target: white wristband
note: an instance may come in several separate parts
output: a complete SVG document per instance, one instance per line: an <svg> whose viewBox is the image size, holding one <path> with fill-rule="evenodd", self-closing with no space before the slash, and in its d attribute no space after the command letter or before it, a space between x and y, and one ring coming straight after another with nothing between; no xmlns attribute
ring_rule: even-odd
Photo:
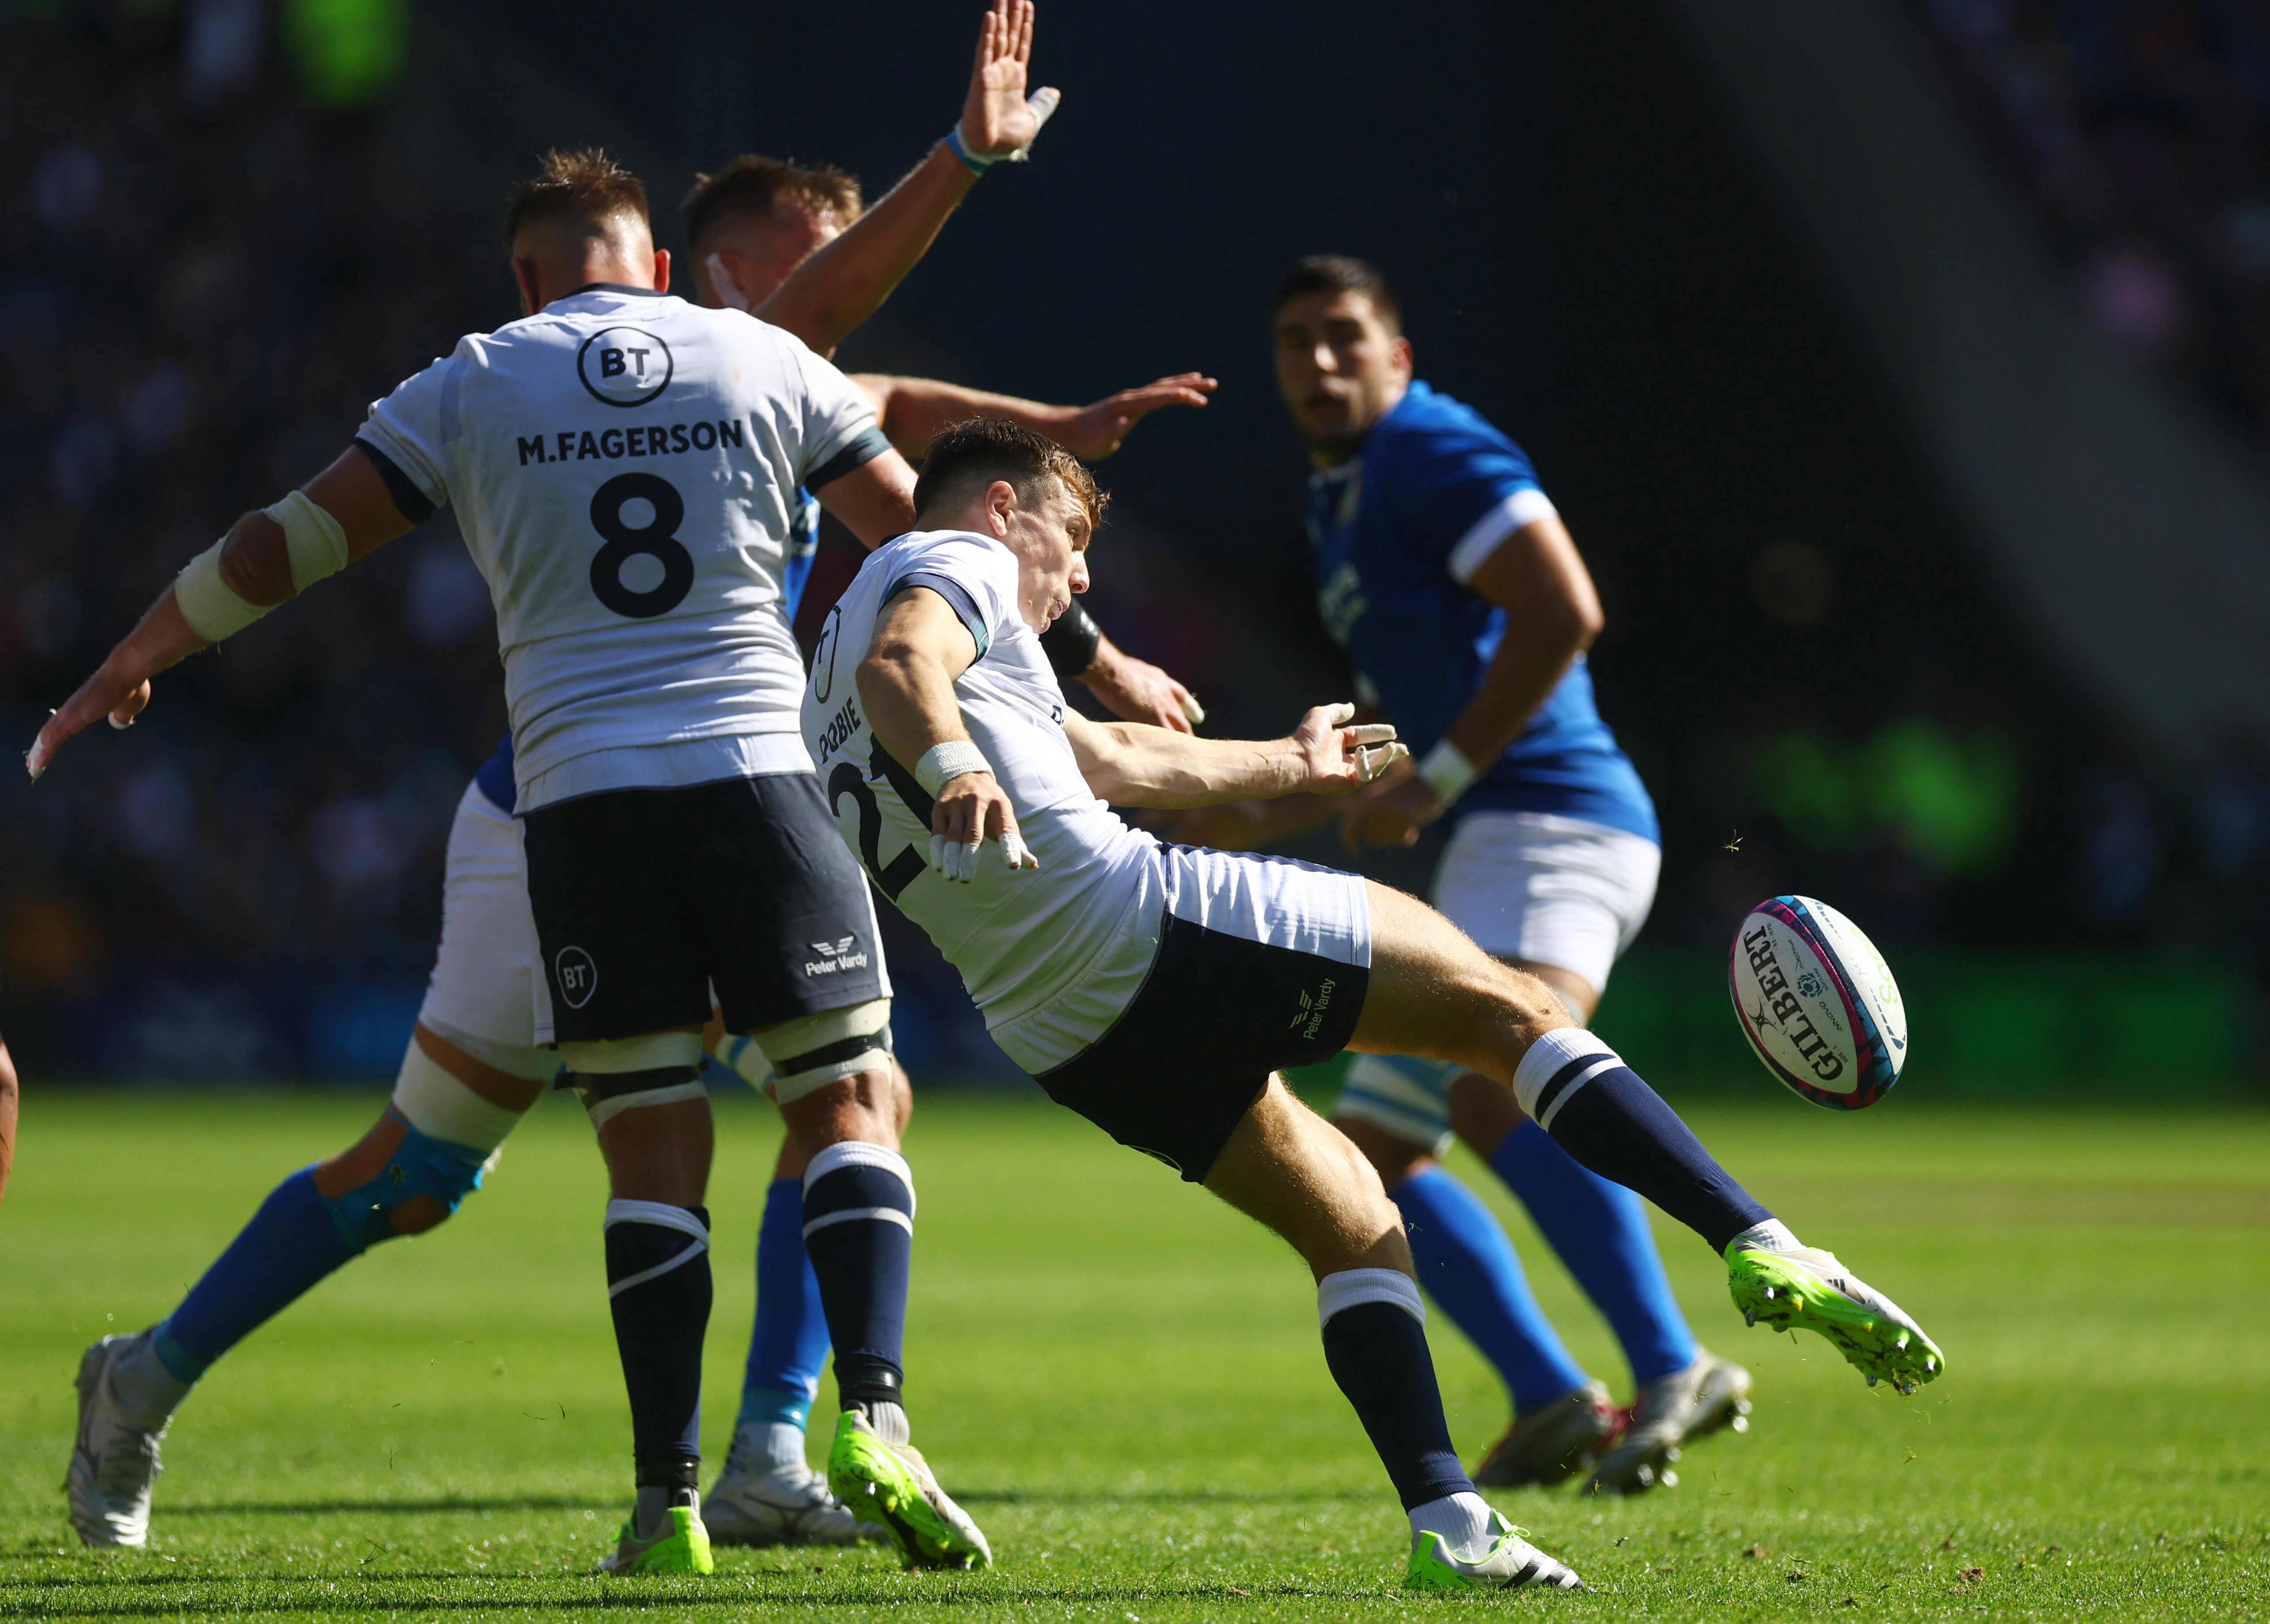
<svg viewBox="0 0 2270 1624"><path fill-rule="evenodd" d="M1453 804L1480 775L1480 770L1448 738L1441 739L1420 762L1417 770L1419 776L1430 786L1445 805Z"/></svg>
<svg viewBox="0 0 2270 1624"><path fill-rule="evenodd" d="M990 764L976 745L966 741L946 741L933 746L923 755L915 766L915 777L924 790L935 797L948 780L971 772L990 772Z"/></svg>
<svg viewBox="0 0 2270 1624"><path fill-rule="evenodd" d="M247 603L229 586L220 572L220 558L226 544L226 537L192 560L178 575L174 589L177 605L189 629L208 641L219 642L249 626L270 612L268 608Z"/></svg>

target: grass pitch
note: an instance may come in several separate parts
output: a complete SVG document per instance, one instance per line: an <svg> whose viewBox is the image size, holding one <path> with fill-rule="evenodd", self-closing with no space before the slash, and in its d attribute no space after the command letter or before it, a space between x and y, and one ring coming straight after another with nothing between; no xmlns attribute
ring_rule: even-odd
<svg viewBox="0 0 2270 1624"><path fill-rule="evenodd" d="M380 1247L240 1347L209 1376L174 1424L148 1554L82 1552L62 1516L77 1353L98 1332L139 1328L167 1309L281 1174L350 1140L375 1112L372 1095L32 1094L16 1183L0 1216L0 1616L524 1618L622 1605L693 1620L777 1607L821 1618L1376 1619L1471 1605L1616 1619L2265 1617L2270 1605L2270 1117L2258 1113L1956 1112L1898 1100L1848 1118L1775 1100L1691 1118L1730 1166L1812 1242L1834 1247L1919 1317L1948 1352L1950 1373L1912 1401L1869 1389L1817 1339L1744 1331L1704 1247L1665 1224L1666 1262L1700 1336L1757 1374L1754 1428L1690 1450L1677 1488L1625 1503L1520 1491L1498 1503L1586 1577L1593 1594L1433 1598L1399 1591L1405 1526L1376 1460L1323 1366L1306 1273L1275 1241L1073 1117L1038 1101L931 1098L910 1136L922 1200L909 1354L917 1439L992 1539L1000 1566L981 1576L902 1575L884 1551L725 1552L706 1582L587 1577L627 1504L627 1422L606 1318L597 1231L604 1183L580 1111L554 1099L515 1138L491 1186L434 1236ZM753 1235L778 1124L768 1107L721 1101L708 1446L716 1458L729 1433L749 1313ZM1509 1218L1542 1297L1579 1357L1627 1398L1629 1380L1602 1329L1491 1178L1467 1161L1458 1167ZM1439 1316L1429 1329L1458 1443L1471 1460L1505 1422L1501 1390Z"/></svg>

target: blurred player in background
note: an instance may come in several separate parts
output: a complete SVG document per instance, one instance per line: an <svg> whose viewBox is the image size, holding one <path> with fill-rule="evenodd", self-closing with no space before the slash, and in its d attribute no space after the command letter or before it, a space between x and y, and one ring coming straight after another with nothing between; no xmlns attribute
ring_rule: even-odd
<svg viewBox="0 0 2270 1624"><path fill-rule="evenodd" d="M1522 450L1474 412L1416 380L1395 295L1378 270L1355 259L1318 256L1294 267L1274 295L1273 337L1280 393L1313 460L1309 523L1324 624L1352 664L1359 701L1395 724L1419 760L1351 805L1309 798L1220 809L1185 821L1187 839L1250 848L1339 818L1349 847L1409 845L1438 819L1453 826L1435 873L1434 904L1489 953L1550 985L1578 1024L1589 1023L1617 958L1645 922L1660 868L1657 818L1644 787L1596 710L1584 652L1603 625L1591 576ZM1484 1486L1556 1483L1590 1465L1589 1488L1631 1494L1658 1487L1682 1441L1740 1419L1748 1408L1748 1373L1698 1348L1671 1294L1639 1198L1579 1166L1500 1086L1438 1059L1363 1054L1350 1069L1332 1119L1369 1156L1407 1221L1421 1280L1507 1381L1516 1420L1476 1469ZM1615 1331L1638 1390L1628 1427L1541 1315L1502 1225L1437 1160L1456 1132L1501 1176Z"/></svg>
<svg viewBox="0 0 2270 1624"><path fill-rule="evenodd" d="M1036 637L1089 581L1089 547L1102 506L1090 473L1059 448L1013 425L980 420L941 435L916 486L917 529L875 552L842 597L815 649L801 721L844 838L877 885L961 969L997 1043L1055 1100L1276 1231L1311 1268L1327 1365L1375 1446L1409 1520L1412 1589L1578 1588L1576 1574L1537 1550L1477 1493L1450 1446L1404 1220L1355 1146L1294 1099L1277 1073L1339 1052L1423 1053L1484 1078L1591 1171L1645 1192L1720 1255L1738 1309L1821 1331L1867 1377L1910 1391L1939 1372L1939 1352L1911 1321L1821 1251L1807 1249L1719 1166L1658 1096L1536 978L1487 957L1438 913L1387 886L1312 864L1171 844L1126 824L1112 807L1186 808L1297 791L1347 795L1402 755L1390 723L1350 727L1346 704L1311 709L1290 738L1214 741L1068 714ZM849 1473L859 1420L847 1413L829 1466L840 1494L873 1484L919 1510L921 1497L876 1473ZM886 1237L913 1210L878 1200L842 1224ZM868 1333L897 1347L895 1324Z"/></svg>
<svg viewBox="0 0 2270 1624"><path fill-rule="evenodd" d="M509 739L463 796L449 840L441 948L392 1106L370 1135L347 1153L289 1180L159 1332L180 1353L173 1384L152 1378L137 1421L258 1324L375 1241L424 1231L446 1220L482 1175L462 1157L420 1168L404 1165L422 1146L404 1131L414 1112L436 1129L435 1109L452 1117L449 1143L493 1153L559 1068L556 1051L534 1046L534 930L512 820L516 790ZM705 180L686 203L689 226L724 222L708 241L735 257L740 297L819 350L832 350L916 262L984 167L962 155L1004 150L1002 122L1022 93L1022 72L1005 81L1000 64L1016 58L982 40L969 94L954 137L864 216L849 177L747 156ZM742 1413L724 1472L701 1510L712 1535L723 1543L839 1543L879 1531L846 1514L805 1462L803 1428L827 1351L826 1324L801 1232L801 1161L790 1139L768 1199L758 1248L759 1294ZM152 1426L126 1426L108 1441L84 1423L74 1467L73 1521L88 1544L140 1544L146 1537L149 1488L169 1410ZM1165 404L1203 404L1213 381L1189 374L1080 409L1051 407L910 380L861 380L928 403L953 398L975 410L1013 409L1074 437L1094 455L1105 455L1136 420ZM1180 726L1195 701L1162 671L1120 654L1089 624L1053 639L1052 656L1122 713ZM310 1195L330 1200L390 1178L402 1198L338 1248L309 1220ZM808 571L817 533L818 504L799 490L783 573L790 618ZM757 1085L770 1072L751 1039L723 1034L713 1020L714 1049ZM928 435L901 413L902 449L917 453ZM911 1103L894 1063L901 1116ZM841 248L813 258L851 226Z"/></svg>

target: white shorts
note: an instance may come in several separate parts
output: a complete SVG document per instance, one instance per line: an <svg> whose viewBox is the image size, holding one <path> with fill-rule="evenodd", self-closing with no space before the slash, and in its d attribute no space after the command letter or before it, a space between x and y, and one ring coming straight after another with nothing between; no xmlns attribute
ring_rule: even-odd
<svg viewBox="0 0 2270 1624"><path fill-rule="evenodd" d="M1155 848L1112 936L1066 989L1050 1002L990 1028L990 1035L1020 1067L1036 1077L1074 1059L1111 1031L1145 989L1159 960L1168 916L1218 935L1286 951L1288 955L1368 969L1371 959L1370 922L1365 883L1360 877L1288 858L1163 844ZM1300 1005L1289 1003L1282 1009L1254 1007L1251 1020L1289 1030L1288 1018Z"/></svg>
<svg viewBox="0 0 2270 1624"><path fill-rule="evenodd" d="M1660 869L1661 848L1642 836L1577 819L1532 812L1476 811L1462 819L1448 842L1436 870L1433 904L1492 956L1554 966L1579 975L1599 993L1605 990L1613 965L1637 936L1651 908Z"/></svg>
<svg viewBox="0 0 2270 1624"><path fill-rule="evenodd" d="M1636 937L1651 906L1660 865L1660 848L1644 838L1585 821L1539 813L1480 810L1466 816L1451 835L1435 873L1434 905L1493 956L1563 968L1603 992L1614 961ZM1332 1116L1363 1121L1411 1144L1432 1146L1441 1155L1450 1136L1447 1115L1447 1087L1465 1068L1416 1057L1361 1055L1351 1065Z"/></svg>
<svg viewBox="0 0 2270 1624"><path fill-rule="evenodd" d="M442 930L437 958L419 1019L419 1024L499 1071L532 1080L549 1079L559 1070L557 1052L535 1046L536 934L515 820L496 808L475 784L468 786L458 805L447 848Z"/></svg>

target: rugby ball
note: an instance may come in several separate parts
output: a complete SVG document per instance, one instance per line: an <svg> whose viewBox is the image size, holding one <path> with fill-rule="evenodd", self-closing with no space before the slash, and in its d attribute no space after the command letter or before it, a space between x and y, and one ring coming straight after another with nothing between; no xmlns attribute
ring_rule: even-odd
<svg viewBox="0 0 2270 1624"><path fill-rule="evenodd" d="M1762 901L1743 919L1732 945L1728 977L1730 994L1746 1037L1768 1070L1798 1095L1821 1107L1852 1110L1872 1105L1897 1083L1906 1060L1908 1032L1903 997L1881 954L1853 923L1834 908L1809 898L1790 895Z"/></svg>

